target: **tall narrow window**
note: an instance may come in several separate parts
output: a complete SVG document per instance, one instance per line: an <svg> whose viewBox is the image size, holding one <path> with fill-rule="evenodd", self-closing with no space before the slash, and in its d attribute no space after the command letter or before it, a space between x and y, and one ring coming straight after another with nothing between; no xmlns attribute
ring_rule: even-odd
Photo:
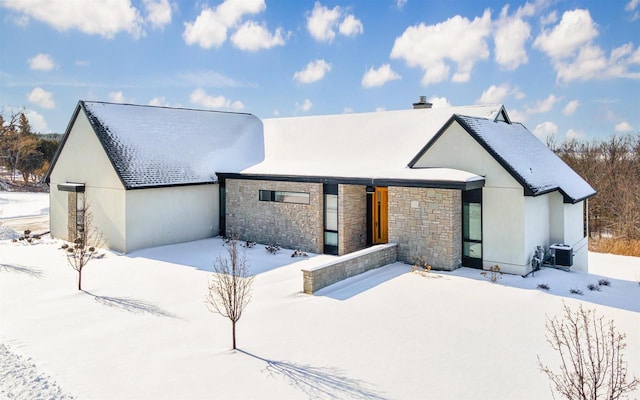
<svg viewBox="0 0 640 400"><path fill-rule="evenodd" d="M324 253L338 255L338 184L324 184Z"/></svg>
<svg viewBox="0 0 640 400"><path fill-rule="evenodd" d="M219 182L219 234L225 236L226 236L226 183L224 179L220 179Z"/></svg>
<svg viewBox="0 0 640 400"><path fill-rule="evenodd" d="M477 190L465 191L462 193L463 207L463 237L462 250L463 256L462 263L464 266L482 269L482 188Z"/></svg>

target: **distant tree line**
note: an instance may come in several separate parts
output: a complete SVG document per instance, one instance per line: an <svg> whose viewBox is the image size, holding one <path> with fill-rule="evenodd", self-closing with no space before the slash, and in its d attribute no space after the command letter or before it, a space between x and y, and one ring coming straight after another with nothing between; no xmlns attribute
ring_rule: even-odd
<svg viewBox="0 0 640 400"><path fill-rule="evenodd" d="M24 182L36 182L41 180L49 167L49 164L53 158L57 148L58 144L55 140L45 138L33 132L30 124L24 113L23 112L13 113L6 119L0 113L0 164L6 167L14 181L17 175L20 174Z"/></svg>
<svg viewBox="0 0 640 400"><path fill-rule="evenodd" d="M591 185L598 192L596 196L589 199L589 237L596 239L602 238L629 241L635 241L640 240L640 133L624 136L616 135L607 139L595 140L567 140L559 144L552 138L547 141L548 146Z"/></svg>

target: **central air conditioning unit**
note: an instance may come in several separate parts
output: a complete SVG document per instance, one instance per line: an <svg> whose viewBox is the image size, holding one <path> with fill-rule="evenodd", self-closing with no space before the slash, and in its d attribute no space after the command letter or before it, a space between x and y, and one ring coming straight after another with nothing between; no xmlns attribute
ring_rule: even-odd
<svg viewBox="0 0 640 400"><path fill-rule="evenodd" d="M552 244L550 247L550 251L553 258L555 262L554 264L558 266L562 266L571 267L573 264L573 247L569 245L561 244Z"/></svg>

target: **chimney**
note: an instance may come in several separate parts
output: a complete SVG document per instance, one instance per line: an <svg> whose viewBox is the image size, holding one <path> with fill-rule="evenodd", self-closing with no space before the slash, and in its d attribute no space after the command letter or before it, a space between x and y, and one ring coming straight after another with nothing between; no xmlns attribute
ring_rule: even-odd
<svg viewBox="0 0 640 400"><path fill-rule="evenodd" d="M432 103L427 102L427 97L425 96L421 96L420 95L419 100L417 103L413 103L413 109L419 109L432 108Z"/></svg>

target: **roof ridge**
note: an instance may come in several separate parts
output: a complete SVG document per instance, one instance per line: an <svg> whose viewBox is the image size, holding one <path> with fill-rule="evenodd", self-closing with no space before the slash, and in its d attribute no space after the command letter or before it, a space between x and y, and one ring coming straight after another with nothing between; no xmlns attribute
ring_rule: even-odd
<svg viewBox="0 0 640 400"><path fill-rule="evenodd" d="M99 104L113 106L122 106L135 107L148 108L161 109L178 110L200 112L206 112L219 113L230 114L249 115L258 118L257 116L251 113L247 112L205 109L203 109L184 107L178 107L146 104L126 103L111 102L96 100L79 100L80 103L85 104Z"/></svg>

